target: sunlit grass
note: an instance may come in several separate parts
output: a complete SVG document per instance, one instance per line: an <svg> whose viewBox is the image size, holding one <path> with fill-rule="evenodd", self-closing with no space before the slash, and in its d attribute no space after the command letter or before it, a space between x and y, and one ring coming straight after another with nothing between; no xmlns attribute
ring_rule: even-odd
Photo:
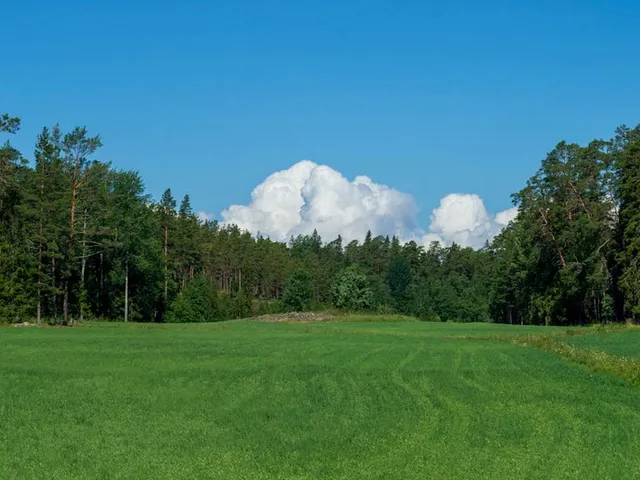
<svg viewBox="0 0 640 480"><path fill-rule="evenodd" d="M640 360L640 327L631 327L619 328L612 330L608 333L598 333L591 335L565 339L565 342L580 348L600 350L619 357L630 357Z"/></svg>
<svg viewBox="0 0 640 480"><path fill-rule="evenodd" d="M52 478L389 479L639 478L640 474L640 390L614 376L596 372L553 353L511 342L511 338L543 333L562 333L565 329L475 324L434 324L411 321L369 322L355 316L347 321L288 324L243 321L202 325L93 324L79 328L0 328L0 478Z"/></svg>

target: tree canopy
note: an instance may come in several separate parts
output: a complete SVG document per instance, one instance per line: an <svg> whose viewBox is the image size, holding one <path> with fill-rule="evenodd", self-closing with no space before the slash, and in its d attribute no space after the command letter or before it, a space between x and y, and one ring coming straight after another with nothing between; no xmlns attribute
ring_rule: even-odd
<svg viewBox="0 0 640 480"><path fill-rule="evenodd" d="M188 194L178 203L168 187L157 203L145 191L143 180L137 172L121 171L95 158L103 139L80 126L64 133L58 125L44 128L36 138L32 158L12 146L8 138L20 134L20 118L0 114L0 134L7 139L0 148L0 320L7 321L35 320L66 324L89 318L140 321L213 321L279 311L332 307L345 310L397 312L428 320L570 325L640 319L640 128L618 127L613 138L581 145L559 142L541 162L540 167L512 198L519 211L516 219L482 249L476 250L455 245L403 243L396 237L366 235L362 240L322 239L316 231L280 242L212 221L202 221L194 214Z"/></svg>

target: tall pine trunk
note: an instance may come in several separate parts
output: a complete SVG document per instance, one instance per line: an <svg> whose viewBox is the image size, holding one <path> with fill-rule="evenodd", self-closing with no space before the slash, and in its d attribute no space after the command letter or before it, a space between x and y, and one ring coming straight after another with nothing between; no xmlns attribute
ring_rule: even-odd
<svg viewBox="0 0 640 480"><path fill-rule="evenodd" d="M42 270L42 244L41 241L39 246L38 261L38 268L37 291L37 295L36 316L36 322L39 327L41 324L41 292Z"/></svg>
<svg viewBox="0 0 640 480"><path fill-rule="evenodd" d="M54 323L57 323L58 317L57 303L56 282L56 264L55 257L52 257L52 277L51 275L52 282L52 289L53 293L52 297L53 309Z"/></svg>
<svg viewBox="0 0 640 480"><path fill-rule="evenodd" d="M63 321L65 325L68 325L68 298L69 296L68 281L66 278L64 281L63 303Z"/></svg>
<svg viewBox="0 0 640 480"><path fill-rule="evenodd" d="M125 303L124 308L124 322L128 322L128 306L129 300L128 302L129 290L129 275L128 262L129 261L125 262L125 286L124 299Z"/></svg>
<svg viewBox="0 0 640 480"><path fill-rule="evenodd" d="M164 298L165 310L166 306L168 297L168 224L167 222L164 229Z"/></svg>
<svg viewBox="0 0 640 480"><path fill-rule="evenodd" d="M39 327L41 324L41 290L40 286L38 286L37 291L37 299L36 318L36 322Z"/></svg>
<svg viewBox="0 0 640 480"><path fill-rule="evenodd" d="M70 224L68 241L67 264L64 270L64 288L63 311L63 317L64 323L68 325L69 299L69 282L71 275L73 252L75 229L75 225L77 201L77 196L79 184L77 180L79 171L78 164L78 160L76 160L76 164L73 175L72 194L72 198L70 214Z"/></svg>
<svg viewBox="0 0 640 480"><path fill-rule="evenodd" d="M39 229L38 252L38 267L37 290L37 297L36 320L37 325L41 326L41 288L43 264L43 237L44 225L43 227L44 219L44 179L41 179L40 186L40 208Z"/></svg>
<svg viewBox="0 0 640 480"><path fill-rule="evenodd" d="M85 288L85 277L87 258L86 236L87 222L87 212L85 208L83 215L83 233L82 248L81 271L81 297L80 316L80 320L83 321L84 319L84 302L86 301Z"/></svg>
<svg viewBox="0 0 640 480"><path fill-rule="evenodd" d="M99 287L97 295L97 303L100 315L102 315L104 310L103 302L104 294L104 255L101 251L99 255L100 257L100 266L99 283Z"/></svg>

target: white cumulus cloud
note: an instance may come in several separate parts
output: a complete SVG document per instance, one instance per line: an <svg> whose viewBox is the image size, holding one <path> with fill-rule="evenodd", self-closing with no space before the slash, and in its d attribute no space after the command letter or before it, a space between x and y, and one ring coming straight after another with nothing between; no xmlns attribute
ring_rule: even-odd
<svg viewBox="0 0 640 480"><path fill-rule="evenodd" d="M502 226L506 226L517 217L518 211L518 207L512 207L512 208L502 211L496 214L495 220L498 224Z"/></svg>
<svg viewBox="0 0 640 480"><path fill-rule="evenodd" d="M437 208L433 210L431 217L430 233L444 240L444 243L456 243L463 246L469 246L475 248L481 248L487 240L491 240L496 235L517 215L517 208L513 208L500 212L492 217L487 211L481 198L475 194L452 193L444 197Z"/></svg>
<svg viewBox="0 0 640 480"><path fill-rule="evenodd" d="M478 248L500 231L518 212L511 208L492 217L487 211L481 198L474 194L451 194L442 199L439 206L432 211L431 224L428 230L421 229L417 224L418 208L413 196L375 182L365 176L357 176L352 182L332 168L306 160L297 163L288 169L273 173L254 189L249 205L233 205L222 212L223 223L234 224L255 234L259 233L277 240L286 240L292 235L311 233L315 228L325 240L335 239L340 233L345 240L362 239L369 230L375 235L396 235L405 241L414 240L425 245L437 241L447 244L455 242L463 246ZM208 218L203 212L200 218Z"/></svg>
<svg viewBox="0 0 640 480"><path fill-rule="evenodd" d="M251 203L247 205L232 205L221 213L225 223L235 223L241 228L254 233L259 232L279 240L284 240L301 223L301 209L305 205L301 192L312 172L318 166L314 163L309 161L301 161L288 169L271 174L267 179L253 190Z"/></svg>

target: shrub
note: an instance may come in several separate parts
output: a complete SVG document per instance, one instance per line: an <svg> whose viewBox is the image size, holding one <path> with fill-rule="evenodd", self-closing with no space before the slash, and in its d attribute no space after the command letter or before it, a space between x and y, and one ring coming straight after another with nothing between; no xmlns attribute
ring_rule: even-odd
<svg viewBox="0 0 640 480"><path fill-rule="evenodd" d="M277 314L285 312L286 308L282 300L272 300L258 299L254 300L252 304L253 314L257 316L264 315L273 314Z"/></svg>
<svg viewBox="0 0 640 480"><path fill-rule="evenodd" d="M213 322L221 319L217 301L217 293L214 285L201 277L197 277L188 283L184 290L176 299L173 303L171 310L167 316L167 322L185 323L206 322Z"/></svg>
<svg viewBox="0 0 640 480"><path fill-rule="evenodd" d="M357 265L353 265L342 270L336 277L332 286L332 302L334 306L340 309L355 311L371 310L374 306L374 297L367 276Z"/></svg>
<svg viewBox="0 0 640 480"><path fill-rule="evenodd" d="M283 303L287 309L295 311L305 311L310 309L312 304L314 292L314 286L310 275L304 270L300 269L295 272L288 280L286 283L283 296Z"/></svg>

